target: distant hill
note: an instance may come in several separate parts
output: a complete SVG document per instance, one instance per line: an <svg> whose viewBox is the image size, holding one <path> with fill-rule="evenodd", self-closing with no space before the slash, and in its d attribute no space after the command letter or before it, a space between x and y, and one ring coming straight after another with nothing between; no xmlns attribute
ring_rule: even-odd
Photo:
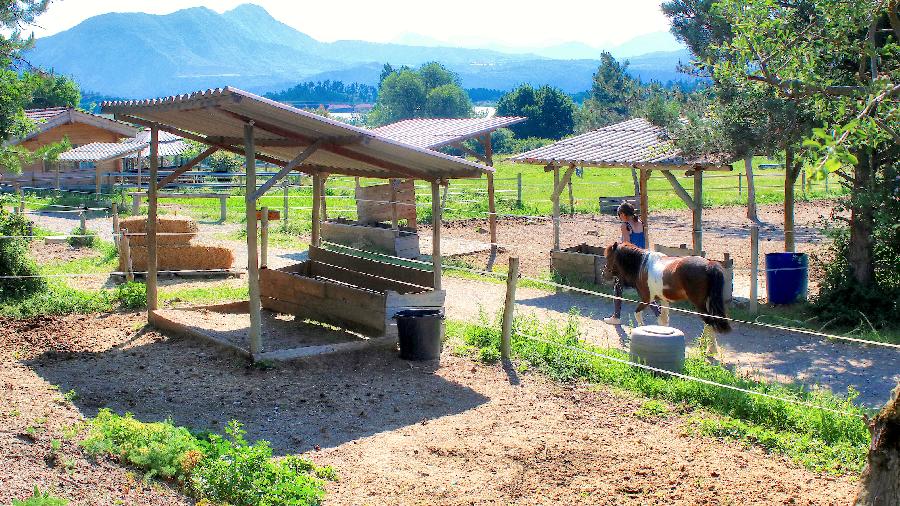
<svg viewBox="0 0 900 506"><path fill-rule="evenodd" d="M66 31L39 40L26 56L33 64L74 77L81 87L100 94L131 98L168 95L230 84L257 92L286 89L300 82L331 79L375 85L383 64L416 66L429 61L439 61L460 75L465 88L509 89L523 82L539 85L551 84L571 93L586 89L598 64L595 60L566 61L529 54L512 54L493 50L378 43L348 40L329 43L321 42L273 18L262 7L246 4L221 14L206 8L191 8L160 16L138 13L112 13L93 17ZM654 79L663 81L691 79L675 71L678 60L688 58L684 53L657 53L644 62L641 56L631 58L633 73L644 80Z"/></svg>

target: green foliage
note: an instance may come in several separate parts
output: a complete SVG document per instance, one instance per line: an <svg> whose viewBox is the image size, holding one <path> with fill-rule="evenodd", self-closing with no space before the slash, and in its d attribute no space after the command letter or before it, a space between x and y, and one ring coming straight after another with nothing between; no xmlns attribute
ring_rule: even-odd
<svg viewBox="0 0 900 506"><path fill-rule="evenodd" d="M122 308L132 310L146 308L147 304L146 291L146 287L144 283L136 282L132 281L121 284L116 289L116 299L119 300Z"/></svg>
<svg viewBox="0 0 900 506"><path fill-rule="evenodd" d="M131 414L121 416L103 408L90 423L90 431L82 445L89 454L115 456L130 464L145 470L148 478L157 477L175 480L198 499L236 506L318 505L324 497L324 480L337 480L336 472L330 467L320 467L295 455L273 460L271 448L267 441L247 442L240 424L233 421L226 427L226 437L215 434L200 438L183 427L176 426L170 421L148 423L137 421Z"/></svg>
<svg viewBox="0 0 900 506"><path fill-rule="evenodd" d="M663 402L656 400L649 400L644 402L640 408L633 414L638 418L647 421L653 421L664 417L668 415L670 411L667 405Z"/></svg>
<svg viewBox="0 0 900 506"><path fill-rule="evenodd" d="M345 84L341 81L326 80L315 82L305 82L298 84L291 88L275 93L269 93L264 96L268 98L300 107L310 104L318 104L330 102L344 102L354 104L363 102L374 103L377 96L377 88L369 85L357 83Z"/></svg>
<svg viewBox="0 0 900 506"><path fill-rule="evenodd" d="M31 496L23 500L12 500L12 506L66 506L70 503L68 500L51 495L49 492L41 492L36 485Z"/></svg>
<svg viewBox="0 0 900 506"><path fill-rule="evenodd" d="M686 359L684 374L769 395L806 403L849 414L842 414L673 377L655 375L647 371L575 350L582 350L622 360L628 360L628 354L618 349L599 348L580 341L578 321L573 315L565 326L543 321L534 316L517 318L514 322L512 349L514 357L531 368L535 368L560 381L586 381L613 386L634 392L649 398L691 408L702 408L738 421L761 433L774 433L787 440L808 442L792 455L803 456L797 459L815 469L837 472L858 472L862 468L870 439L867 426L860 416L867 411L853 403L857 394L851 390L846 398L836 396L823 389L805 389L800 386L763 382L743 377L721 366L708 363L702 356L690 356ZM500 340L499 314L492 323L483 314L479 323L448 322L447 335L461 338L464 343L480 350L486 348L498 349ZM565 348L528 339L526 334L569 347ZM786 453L782 447L770 447L775 451Z"/></svg>
<svg viewBox="0 0 900 506"><path fill-rule="evenodd" d="M502 96L497 105L497 114L504 116L523 116L529 118L525 122L509 127L518 138L539 138L560 139L574 132L574 118L575 106L570 97L560 90L549 86L542 86L536 90L528 84L524 84Z"/></svg>
<svg viewBox="0 0 900 506"><path fill-rule="evenodd" d="M97 233L90 229L82 229L78 227L70 231L70 235L66 240L69 245L74 248L92 248L94 245L97 238Z"/></svg>
<svg viewBox="0 0 900 506"><path fill-rule="evenodd" d="M409 118L430 117L470 117L472 107L471 100L460 86L458 77L439 63L431 62L423 65L417 70L404 67L395 70L389 65L385 65L381 78L376 105L367 118L367 122L372 125L382 125Z"/></svg>
<svg viewBox="0 0 900 506"><path fill-rule="evenodd" d="M621 121L630 117L639 98L640 84L627 74L628 61L619 62L609 53L604 51L601 55L601 64L593 77L589 99L585 100L577 116L578 124L578 130L583 132Z"/></svg>
<svg viewBox="0 0 900 506"><path fill-rule="evenodd" d="M25 107L29 109L60 107L76 107L80 105L81 95L78 85L72 80L65 76L35 72L27 72L23 76L31 89L31 99Z"/></svg>
<svg viewBox="0 0 900 506"><path fill-rule="evenodd" d="M22 298L7 298L0 301L0 315L16 318L27 318L42 315L82 314L111 311L116 303L113 294L107 290L93 291L84 291L71 288L61 281L53 280L45 284L41 289Z"/></svg>
<svg viewBox="0 0 900 506"><path fill-rule="evenodd" d="M29 238L21 237L30 235L30 226L24 215L14 214L0 208L0 236L6 237L0 237L0 276L34 276L38 274L37 265L29 258L28 249ZM43 281L39 278L3 279L0 283L0 302L24 297L40 289L43 285Z"/></svg>

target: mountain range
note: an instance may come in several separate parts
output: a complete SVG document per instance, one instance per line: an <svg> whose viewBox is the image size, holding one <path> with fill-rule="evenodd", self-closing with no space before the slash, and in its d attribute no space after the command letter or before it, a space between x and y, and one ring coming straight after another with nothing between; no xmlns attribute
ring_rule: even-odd
<svg viewBox="0 0 900 506"><path fill-rule="evenodd" d="M428 61L438 61L458 73L465 88L510 89L522 83L537 85L549 84L573 93L587 89L598 64L599 50L585 46L569 53L578 59L552 58L547 55L565 55L559 46L545 55L484 49L347 40L321 42L275 19L264 9L251 3L220 14L204 7L191 8L164 15L137 13L110 13L89 18L71 29L38 40L25 56L32 64L73 77L83 89L124 98L137 98L168 95L219 86L231 85L258 92L272 91L288 87L302 81L332 79L376 85L383 64L417 66ZM692 79L676 71L677 62L689 59L686 49L631 56L630 72L643 80L675 81ZM634 48L673 47L665 43L655 45L636 41Z"/></svg>

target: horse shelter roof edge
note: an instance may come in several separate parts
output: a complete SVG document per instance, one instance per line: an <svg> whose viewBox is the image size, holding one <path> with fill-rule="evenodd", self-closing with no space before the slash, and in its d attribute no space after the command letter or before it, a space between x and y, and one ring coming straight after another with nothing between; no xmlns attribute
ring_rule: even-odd
<svg viewBox="0 0 900 506"><path fill-rule="evenodd" d="M498 129L503 128L526 121L527 117L507 116L495 116L482 118L416 118L403 120L372 129L377 134L418 147L432 149L437 149L489 134Z"/></svg>
<svg viewBox="0 0 900 506"><path fill-rule="evenodd" d="M146 126L158 125L161 130L237 153L244 153L244 126L254 124L254 144L259 159L283 166L298 158L304 160L295 168L300 171L382 178L411 178L435 181L460 178L476 178L494 170L485 165L404 143L369 130L343 123L264 98L236 88L228 87L157 99L102 102L102 112L114 114L118 119Z"/></svg>

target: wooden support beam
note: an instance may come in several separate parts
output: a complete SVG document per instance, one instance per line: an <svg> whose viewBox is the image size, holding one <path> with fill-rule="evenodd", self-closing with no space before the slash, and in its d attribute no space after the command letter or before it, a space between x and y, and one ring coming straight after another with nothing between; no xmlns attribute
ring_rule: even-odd
<svg viewBox="0 0 900 506"><path fill-rule="evenodd" d="M570 165L567 169L560 181L555 181L553 194L555 199L558 200L562 192L567 186L571 180L572 175L575 169L575 165ZM555 172L558 173L558 167Z"/></svg>
<svg viewBox="0 0 900 506"><path fill-rule="evenodd" d="M146 296L147 294L148 318L150 313L158 308L158 295L157 280L158 264L157 217L158 211L157 182L159 163L158 151L159 147L159 128L155 124L150 127L150 178L148 192L147 253Z"/></svg>
<svg viewBox="0 0 900 506"><path fill-rule="evenodd" d="M318 140L308 147L301 153L281 169L276 175L272 177L256 190L254 198L258 199L265 195L275 184L294 170L304 161L317 151L323 143L323 140Z"/></svg>
<svg viewBox="0 0 900 506"><path fill-rule="evenodd" d="M321 221L328 221L327 203L326 186L327 180L330 174L326 173L322 173L320 181L320 187L321 215Z"/></svg>
<svg viewBox="0 0 900 506"><path fill-rule="evenodd" d="M489 229L491 244L490 256L486 268L487 271L491 271L496 258L498 249L496 204L494 174L489 172L487 175L487 181L489 217ZM492 167L493 165L493 156L491 138L491 134L487 134L481 138L482 145L485 154L484 159L485 164Z"/></svg>
<svg viewBox="0 0 900 506"><path fill-rule="evenodd" d="M259 281L259 270L256 201L255 195L256 185L256 152L254 142L254 126L252 122L244 125L244 134L246 169L246 191L245 196L248 260L248 281L250 326L248 335L251 356L255 358L262 352L261 312L261 301Z"/></svg>
<svg viewBox="0 0 900 506"><path fill-rule="evenodd" d="M311 246L320 247L321 243L321 202L321 173L314 173L312 179L312 190L313 194L312 205L312 217Z"/></svg>
<svg viewBox="0 0 900 506"><path fill-rule="evenodd" d="M648 196L648 183L651 171L648 169L640 169L640 176L639 180L640 186L640 211L644 229L646 246L647 250L652 250L652 245L650 232Z"/></svg>
<svg viewBox="0 0 900 506"><path fill-rule="evenodd" d="M552 221L553 223L553 251L560 251L560 212L559 195L560 181L559 168L555 166L551 166L554 174L554 190L551 196L553 207Z"/></svg>
<svg viewBox="0 0 900 506"><path fill-rule="evenodd" d="M178 168L159 182L158 188L162 188L173 182L181 175L197 165L220 149L218 146L211 146L197 156L181 167Z"/></svg>
<svg viewBox="0 0 900 506"><path fill-rule="evenodd" d="M491 166L489 155L487 155L487 150L485 155L480 154L472 150L463 144L461 143L453 143L449 146L459 149L468 155L473 157L485 164ZM488 135L488 139L490 138Z"/></svg>
<svg viewBox="0 0 900 506"><path fill-rule="evenodd" d="M432 244L432 259L434 278L434 290L439 292L442 288L441 280L442 276L440 233L442 224L441 216L442 212L440 204L440 181L434 181L431 183L432 203L432 227L433 231Z"/></svg>
<svg viewBox="0 0 900 506"><path fill-rule="evenodd" d="M693 247L695 255L699 255L703 248L703 227L702 223L703 199L703 172L698 170L694 172L694 196L693 200L695 204L693 211Z"/></svg>
<svg viewBox="0 0 900 506"><path fill-rule="evenodd" d="M676 193L685 203L691 210L695 210L695 202L670 171L664 169L663 174L669 182Z"/></svg>

